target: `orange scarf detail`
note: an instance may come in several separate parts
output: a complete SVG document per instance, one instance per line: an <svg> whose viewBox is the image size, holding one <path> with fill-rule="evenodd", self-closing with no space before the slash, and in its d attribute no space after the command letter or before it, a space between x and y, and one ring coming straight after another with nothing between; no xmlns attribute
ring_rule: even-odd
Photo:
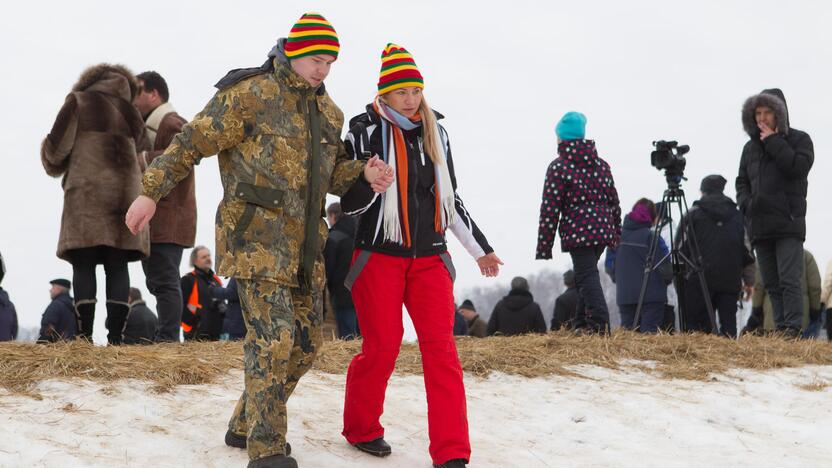
<svg viewBox="0 0 832 468"><path fill-rule="evenodd" d="M391 125L396 154L397 174L397 182L399 190L399 212L401 216L403 231L403 244L406 248L411 246L411 236L409 228L408 189L408 170L409 166L408 159L408 154L404 138L403 131L395 125Z"/></svg>

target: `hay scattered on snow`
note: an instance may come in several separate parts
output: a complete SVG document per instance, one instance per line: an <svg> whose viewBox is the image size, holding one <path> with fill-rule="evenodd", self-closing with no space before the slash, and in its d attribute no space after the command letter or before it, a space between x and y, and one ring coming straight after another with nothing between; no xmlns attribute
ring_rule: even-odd
<svg viewBox="0 0 832 468"><path fill-rule="evenodd" d="M832 345L821 341L790 341L768 337L747 337L734 341L710 335L642 335L629 332L616 332L611 337L575 336L566 332L515 337L458 338L457 345L464 372L483 378L494 371L528 377L555 375L578 375L569 367L579 365L590 365L613 369L633 367L668 378L707 380L710 375L723 373L731 369L763 370L810 365L832 365ZM90 346L82 341L50 345L8 343L0 344L0 386L11 392L33 395L35 386L45 379L79 378L101 382L110 382L122 379L134 379L151 382L153 391L165 392L178 385L209 383L233 369L242 369L242 348L240 343L196 343L111 347ZM331 341L325 343L315 365L322 372L344 374L351 359L360 349L361 341ZM420 375L422 371L418 344L405 343L398 358L396 372L405 375Z"/></svg>

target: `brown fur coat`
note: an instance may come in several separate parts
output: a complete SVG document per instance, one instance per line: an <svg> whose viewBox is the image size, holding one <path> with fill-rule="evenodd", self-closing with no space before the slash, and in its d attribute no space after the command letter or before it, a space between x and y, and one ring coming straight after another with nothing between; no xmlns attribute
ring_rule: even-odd
<svg viewBox="0 0 832 468"><path fill-rule="evenodd" d="M63 176L64 202L57 256L71 262L71 250L97 246L108 246L128 251L129 260L139 260L149 254L149 240L146 232L134 237L125 226L125 214L131 203L141 192L141 172L137 157L137 148L147 148L149 144L141 114L131 105L138 88L136 80L130 71L121 65L99 64L85 70L69 94L41 148L41 160L48 175L55 177Z"/></svg>

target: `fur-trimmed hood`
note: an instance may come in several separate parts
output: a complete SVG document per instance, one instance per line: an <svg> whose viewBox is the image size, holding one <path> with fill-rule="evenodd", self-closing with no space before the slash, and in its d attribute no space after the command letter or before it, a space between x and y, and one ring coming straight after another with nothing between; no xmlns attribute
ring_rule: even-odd
<svg viewBox="0 0 832 468"><path fill-rule="evenodd" d="M760 94L749 97L745 102L742 109L742 121L745 132L753 139L759 139L760 131L756 123L755 114L757 107L764 106L771 108L775 113L778 124L778 131L787 136L790 127L787 103L786 102L783 92L777 88L763 90Z"/></svg>
<svg viewBox="0 0 832 468"><path fill-rule="evenodd" d="M73 92L86 91L96 91L117 96L131 102L138 92L138 83L133 73L123 65L103 63L88 68L81 74L78 80L72 89Z"/></svg>

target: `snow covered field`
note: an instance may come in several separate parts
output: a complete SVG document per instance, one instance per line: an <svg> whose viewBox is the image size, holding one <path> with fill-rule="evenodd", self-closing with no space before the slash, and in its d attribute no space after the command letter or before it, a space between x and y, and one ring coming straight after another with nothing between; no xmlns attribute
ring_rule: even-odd
<svg viewBox="0 0 832 468"><path fill-rule="evenodd" d="M472 445L471 467L637 466L642 467L693 466L820 467L832 464L832 385L832 366L817 366L760 373L744 371L702 382L664 380L636 371L615 371L583 365L574 369L587 378L557 377L529 379L498 374L486 379L466 377ZM180 387L172 393L154 394L149 383L127 380L111 386L83 381L48 381L38 387L42 400L0 393L0 467L130 466L167 467L243 467L247 461L246 452L223 445L226 422L242 386L242 374L236 370L217 384ZM430 467L422 377L394 375L391 380L383 422L395 453L383 461L361 454L346 444L340 435L344 376L313 372L303 379L290 404L290 442L300 467Z"/></svg>

